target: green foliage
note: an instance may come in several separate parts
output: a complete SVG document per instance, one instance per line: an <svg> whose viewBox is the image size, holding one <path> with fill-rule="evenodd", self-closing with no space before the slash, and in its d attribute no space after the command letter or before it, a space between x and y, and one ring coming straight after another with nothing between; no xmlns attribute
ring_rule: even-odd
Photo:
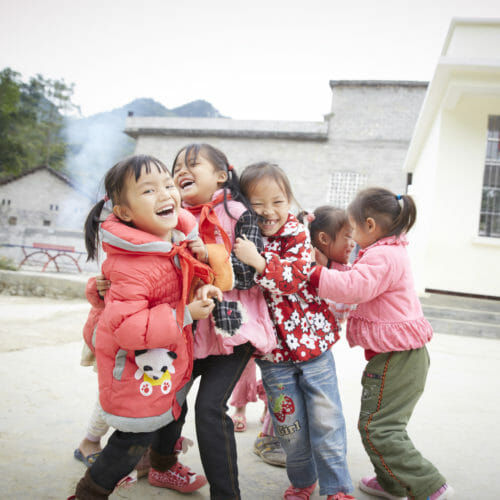
<svg viewBox="0 0 500 500"><path fill-rule="evenodd" d="M0 175L11 174L18 174L27 169L44 164L60 170L64 165L67 147L61 133L65 123L64 114L77 110L71 101L74 85L67 85L63 80L46 79L41 74L30 78L27 84L22 81L20 74L6 67L0 74Z"/></svg>
<svg viewBox="0 0 500 500"><path fill-rule="evenodd" d="M4 256L0 256L0 269L3 270L9 270L16 271L19 269L18 268L12 259L9 258Z"/></svg>

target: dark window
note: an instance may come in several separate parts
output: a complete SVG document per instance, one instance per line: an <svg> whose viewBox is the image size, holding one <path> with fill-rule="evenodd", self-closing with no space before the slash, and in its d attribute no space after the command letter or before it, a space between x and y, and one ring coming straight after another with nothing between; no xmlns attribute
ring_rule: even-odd
<svg viewBox="0 0 500 500"><path fill-rule="evenodd" d="M44 226L49 226L51 225L51 221L49 220L44 220L43 223Z"/></svg>
<svg viewBox="0 0 500 500"><path fill-rule="evenodd" d="M479 235L482 236L500 238L500 116L490 116L488 123L488 131L486 155L483 181L481 205L480 216Z"/></svg>

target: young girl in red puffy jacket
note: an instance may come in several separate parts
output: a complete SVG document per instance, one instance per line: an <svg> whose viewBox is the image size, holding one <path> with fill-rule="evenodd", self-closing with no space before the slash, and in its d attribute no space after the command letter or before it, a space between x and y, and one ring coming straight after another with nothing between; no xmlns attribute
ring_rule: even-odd
<svg viewBox="0 0 500 500"><path fill-rule="evenodd" d="M154 483L169 467L167 460L171 446L168 425L180 416L193 366L193 345L191 322L209 317L214 305L213 298L223 299L220 290L211 285L202 285L196 292L195 298L188 304L189 287L195 276L208 283L212 277L210 269L193 257L188 247L187 235L179 230L178 226L189 227L190 215L181 209L179 194L167 169L159 160L149 156L134 156L117 164L108 171L105 178L106 196L91 209L85 224L85 238L89 260L96 259L99 240L107 256L102 265L103 274L111 281L97 325L95 341L99 386L99 400L106 423L116 429L100 454L77 485L75 495L77 499L107 499L119 481L135 467L147 448L151 447L150 482ZM112 203L113 212L102 224L99 218L108 196ZM196 232L194 220L191 226Z"/></svg>

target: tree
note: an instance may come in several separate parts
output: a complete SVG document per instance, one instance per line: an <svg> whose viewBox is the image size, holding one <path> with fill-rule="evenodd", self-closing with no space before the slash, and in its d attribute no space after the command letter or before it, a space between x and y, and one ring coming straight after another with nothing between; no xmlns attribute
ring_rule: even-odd
<svg viewBox="0 0 500 500"><path fill-rule="evenodd" d="M0 173L19 173L26 169L43 164L56 169L63 169L67 149L67 145L61 133L65 122L65 114L79 109L71 101L74 85L68 85L62 80L45 79L41 74L31 77L27 84L22 82L19 73L7 68L0 72L0 138Z"/></svg>
<svg viewBox="0 0 500 500"><path fill-rule="evenodd" d="M25 149L18 133L18 128L23 120L20 110L20 105L21 91L20 86L19 73L14 72L10 68L6 68L0 74L0 172L11 173L15 173L23 167L23 159L25 155Z"/></svg>

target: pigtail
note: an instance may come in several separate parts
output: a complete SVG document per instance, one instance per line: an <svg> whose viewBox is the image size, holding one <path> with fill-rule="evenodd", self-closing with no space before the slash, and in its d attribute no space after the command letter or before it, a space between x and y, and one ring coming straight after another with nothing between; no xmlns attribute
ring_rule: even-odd
<svg viewBox="0 0 500 500"><path fill-rule="evenodd" d="M227 192L229 191L232 199L241 203L250 211L253 212L253 210L250 204L247 199L243 194L240 188L240 182L239 177L232 165L227 165L228 179L223 187L224 193L224 208L226 212L231 218L236 219L230 212L227 203Z"/></svg>
<svg viewBox="0 0 500 500"><path fill-rule="evenodd" d="M96 260L97 256L97 250L99 246L99 230L100 218L105 202L105 198L96 203L89 213L84 224L85 244L88 256L86 261Z"/></svg>
<svg viewBox="0 0 500 500"><path fill-rule="evenodd" d="M307 218L308 213L306 210L302 210L296 216L299 222L304 225L308 225L308 229L309 227L309 225L307 223L306 216Z"/></svg>
<svg viewBox="0 0 500 500"><path fill-rule="evenodd" d="M338 233L348 221L347 213L342 209L328 205L323 205L315 209L313 213L302 211L297 215L298 221L307 226L313 245L317 247L317 237L320 232L326 232L334 242Z"/></svg>
<svg viewBox="0 0 500 500"><path fill-rule="evenodd" d="M389 234L398 236L402 233L407 233L413 226L416 220L416 204L411 196L404 194L404 195L395 195L396 200L401 207L398 215L394 220Z"/></svg>

